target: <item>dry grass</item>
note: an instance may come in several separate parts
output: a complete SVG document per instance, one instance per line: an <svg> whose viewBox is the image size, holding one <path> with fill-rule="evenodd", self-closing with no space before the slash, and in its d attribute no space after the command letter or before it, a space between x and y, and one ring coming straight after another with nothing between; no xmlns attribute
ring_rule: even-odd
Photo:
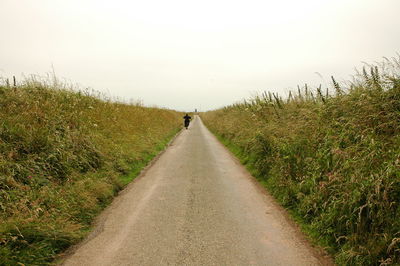
<svg viewBox="0 0 400 266"><path fill-rule="evenodd" d="M14 88L6 85L0 86L0 265L14 265L21 263L28 265L41 265L49 263L64 249L80 240L88 231L91 221L111 200L115 193L130 181L140 169L159 151L181 126L181 114L171 110L144 107L139 104L130 105L103 99L88 92L75 92L56 82L50 83L33 78Z"/></svg>
<svg viewBox="0 0 400 266"><path fill-rule="evenodd" d="M379 66L371 66L357 74L354 81L343 87L333 79L332 93L327 93L319 88L313 90L305 87L283 99L276 95L266 93L253 99L202 115L207 126L231 146L237 148L239 156L254 172L257 177L267 186L274 196L300 220L319 243L327 246L336 257L337 263L343 265L373 265L400 264L400 85L400 60L387 60Z"/></svg>

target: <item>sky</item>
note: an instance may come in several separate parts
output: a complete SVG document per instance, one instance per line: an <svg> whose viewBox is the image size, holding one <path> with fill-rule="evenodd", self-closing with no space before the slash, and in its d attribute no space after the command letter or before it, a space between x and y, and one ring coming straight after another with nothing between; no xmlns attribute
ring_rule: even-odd
<svg viewBox="0 0 400 266"><path fill-rule="evenodd" d="M347 80L355 73L354 69L362 67L364 62L372 63L381 61L383 57L393 57L400 52L400 0L203 0L199 1L181 0L0 0L0 76L4 78L16 76L19 81L23 76L44 75L54 70L58 78L78 85L82 88L88 87L124 101L142 101L144 105L164 107L184 111L200 110L204 111L232 104L263 91L277 92L284 96L290 90L304 84L329 86L331 74L338 80Z"/></svg>

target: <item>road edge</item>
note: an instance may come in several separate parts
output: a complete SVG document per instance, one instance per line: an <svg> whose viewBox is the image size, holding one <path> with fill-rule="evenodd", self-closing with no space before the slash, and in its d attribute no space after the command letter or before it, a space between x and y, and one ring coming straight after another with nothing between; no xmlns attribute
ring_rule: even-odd
<svg viewBox="0 0 400 266"><path fill-rule="evenodd" d="M75 254L78 249L94 238L100 233L104 230L104 224L107 218L110 213L112 203L120 197L129 191L133 185L145 176L147 172L159 159L184 131L182 127L171 139L159 153L140 171L138 175L121 190L117 194L108 205L108 206L99 213L96 217L91 224L90 233L80 242L69 247L63 252L57 255L57 258L52 263L52 265L58 265L62 266L68 258Z"/></svg>
<svg viewBox="0 0 400 266"><path fill-rule="evenodd" d="M280 214L291 227L298 238L311 252L319 262L323 265L331 266L336 265L332 256L322 247L312 242L312 238L306 232L302 230L300 224L297 223L294 218L287 209L282 206L270 193L267 188L260 183L257 178L252 175L245 165L241 163L240 159L231 151L230 147L224 144L214 132L213 132L203 123L206 129L210 132L212 136L229 154L233 160L246 174L246 175L256 188L262 194L276 207Z"/></svg>

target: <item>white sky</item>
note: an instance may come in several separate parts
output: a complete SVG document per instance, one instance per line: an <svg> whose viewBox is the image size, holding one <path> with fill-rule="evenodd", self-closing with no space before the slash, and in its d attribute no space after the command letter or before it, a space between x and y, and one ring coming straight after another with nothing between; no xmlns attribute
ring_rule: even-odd
<svg viewBox="0 0 400 266"><path fill-rule="evenodd" d="M380 61L383 56L391 57L400 51L400 0L208 0L130 0L0 0L0 76L7 77L34 74L42 75L52 71L52 64L58 77L125 99L143 100L144 104L190 111L197 108L203 111L233 103L263 90L277 91L283 94L298 84L306 83L317 85L326 82L314 72L320 72L326 81L333 75L339 80L348 79L356 67L362 66L362 61L371 62Z"/></svg>

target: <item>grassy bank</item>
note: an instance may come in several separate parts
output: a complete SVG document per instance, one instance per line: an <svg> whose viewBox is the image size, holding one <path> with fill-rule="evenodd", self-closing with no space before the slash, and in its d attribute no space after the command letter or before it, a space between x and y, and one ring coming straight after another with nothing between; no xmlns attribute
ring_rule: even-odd
<svg viewBox="0 0 400 266"><path fill-rule="evenodd" d="M317 88L313 90L304 86L284 99L275 94L265 93L250 100L203 114L202 118L206 125L228 145L266 186L271 193L300 221L315 241L326 246L340 265L375 265L400 264L400 65L399 60L387 61L383 64L365 69L346 85L342 85L333 80L333 87L327 91Z"/></svg>
<svg viewBox="0 0 400 266"><path fill-rule="evenodd" d="M144 107L139 104L128 105L100 99L85 92L72 92L56 82L51 85L31 79L16 87L0 86L0 265L16 265L20 263L27 265L41 265L49 263L61 252L84 237L90 228L91 221L111 200L115 194L135 177L142 167L158 153L181 127L181 114L170 110Z"/></svg>

